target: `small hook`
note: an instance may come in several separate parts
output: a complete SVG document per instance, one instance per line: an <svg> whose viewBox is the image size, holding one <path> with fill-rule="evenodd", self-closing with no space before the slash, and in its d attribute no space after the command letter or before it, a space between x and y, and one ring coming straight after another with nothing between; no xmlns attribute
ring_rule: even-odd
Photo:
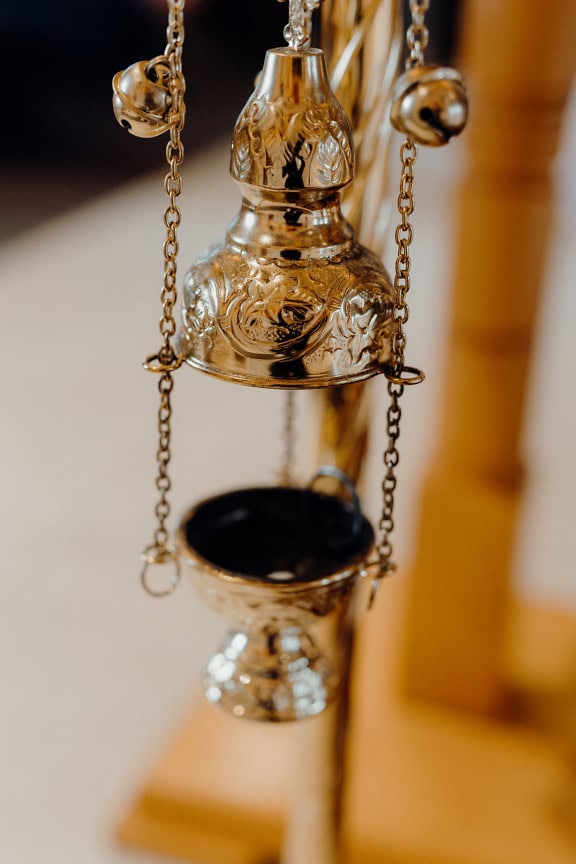
<svg viewBox="0 0 576 864"><path fill-rule="evenodd" d="M396 573L397 567L395 563L390 561L383 572L381 561L372 561L366 563L362 571L362 575L366 577L371 577L370 592L366 609L371 610L375 601L382 580ZM370 572L372 571L374 575Z"/></svg>
<svg viewBox="0 0 576 864"><path fill-rule="evenodd" d="M185 359L181 356L173 355L174 359L169 363L162 362L160 358L160 354L155 354L147 357L143 363L143 367L146 371L156 373L162 373L172 372L178 369L182 364Z"/></svg>

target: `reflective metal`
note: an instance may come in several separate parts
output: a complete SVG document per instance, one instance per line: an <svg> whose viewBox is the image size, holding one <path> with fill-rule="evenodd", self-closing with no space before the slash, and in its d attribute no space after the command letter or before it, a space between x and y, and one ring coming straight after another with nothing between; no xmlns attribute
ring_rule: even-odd
<svg viewBox="0 0 576 864"><path fill-rule="evenodd" d="M378 257L356 241L355 233L340 211L340 192L354 177L354 148L348 119L329 86L322 50L281 48L268 51L257 89L238 118L232 142L231 173L243 192L242 208L228 229L225 241L207 252L193 266L185 278L183 300L183 328L178 349L189 364L224 379L264 387L319 387L365 379L381 371L389 359L393 308L393 292L390 279Z"/></svg>
<svg viewBox="0 0 576 864"><path fill-rule="evenodd" d="M163 134L168 128L168 112L172 101L168 83L169 73L169 62L167 56L161 55L149 61L140 61L115 75L112 84L114 92L113 99L113 108L116 118L120 124L136 137L149 138Z"/></svg>
<svg viewBox="0 0 576 864"><path fill-rule="evenodd" d="M440 146L445 144L454 136L460 134L466 125L468 110L468 101L462 77L455 69L432 65L423 65L409 69L398 79L392 95L391 122L398 131L410 136L417 143L432 146Z"/></svg>
<svg viewBox="0 0 576 864"><path fill-rule="evenodd" d="M273 487L238 490L202 502L185 515L178 530L178 542L183 558L191 565L198 590L211 607L232 622L234 628L205 668L204 687L207 698L239 717L270 721L286 721L306 718L320 713L334 699L340 685L338 664L330 655L333 638L320 645L321 625L330 626L329 619L343 615L374 539L373 530L358 508L357 499L349 501L308 488Z"/></svg>

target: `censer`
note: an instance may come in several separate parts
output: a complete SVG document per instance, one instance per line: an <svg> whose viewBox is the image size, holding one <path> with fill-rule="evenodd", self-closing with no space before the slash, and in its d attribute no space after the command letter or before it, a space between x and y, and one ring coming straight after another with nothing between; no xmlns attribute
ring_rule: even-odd
<svg viewBox="0 0 576 864"><path fill-rule="evenodd" d="M429 0L411 1L407 70L395 83L391 123L406 136L401 148L402 171L398 201L397 258L392 280L377 255L361 244L341 211L341 194L355 176L355 146L349 119L331 89L323 51L310 45L312 13L321 0L289 0L288 46L269 50L255 89L236 122L231 146L231 174L242 192L241 210L229 225L224 240L199 257L184 278L181 329L174 318L180 210L184 84L182 69L184 0L169 0L168 44L164 55L129 67L114 78L114 109L119 122L139 137L151 137L168 130L164 260L160 350L143 364L158 376L160 393L156 528L152 543L143 552L142 583L152 595L169 594L178 584L182 560L190 567L200 593L212 607L232 621L233 628L206 667L204 687L207 698L240 718L274 721L298 720L321 713L339 691L338 665L315 637L320 625L338 629L360 579L372 579L372 598L381 579L394 571L391 540L401 412L399 402L405 386L422 381L424 373L404 363L410 260L413 171L417 144L441 145L463 129L466 119L466 96L460 76L453 70L422 63L428 32L423 21ZM383 508L378 537L362 512L353 482L335 466L322 466L306 488L293 484L288 465L282 485L234 490L196 504L183 516L173 545L167 530L173 374L183 363L226 381L264 388L287 389L287 418L291 418L293 389L343 386L381 374L386 377L390 403L387 415L387 446L384 453ZM172 583L162 590L151 584L151 573L159 564L173 567Z"/></svg>

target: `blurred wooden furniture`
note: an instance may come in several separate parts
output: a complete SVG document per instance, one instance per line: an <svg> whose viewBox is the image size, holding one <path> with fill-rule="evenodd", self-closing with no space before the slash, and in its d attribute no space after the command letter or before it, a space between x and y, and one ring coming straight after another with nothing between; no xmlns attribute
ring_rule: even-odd
<svg viewBox="0 0 576 864"><path fill-rule="evenodd" d="M504 679L511 699L508 718L500 723L399 698L394 687L402 596L401 580L385 586L361 636L359 672L354 695L357 708L352 726L344 836L350 864L572 864L576 858L576 778L570 756L576 748L576 617L534 608L513 608ZM284 820L290 809L297 765L301 768L311 721L280 728L235 721L206 705L195 710L153 769L134 807L123 819L119 832L122 842L205 864L266 864L279 858ZM374 687L375 677L384 682L381 690Z"/></svg>
<svg viewBox="0 0 576 864"><path fill-rule="evenodd" d="M571 0L562 0L545 9L538 2L473 2L467 4L463 33L464 63L470 87L471 117L466 133L470 162L462 184L452 306L452 330L446 367L445 400L440 446L423 497L418 557L412 577L407 617L405 683L409 694L488 714L498 709L503 697L501 658L507 621L510 563L514 547L516 516L522 488L522 464L519 450L527 382L553 216L550 170L558 145L562 121L576 63L576 11Z"/></svg>
<svg viewBox="0 0 576 864"><path fill-rule="evenodd" d="M463 64L471 89L470 165L462 188L443 432L435 466L424 491L418 558L410 579L383 586L377 606L363 628L358 652L344 832L350 861L365 864L574 864L576 853L576 615L520 606L511 601L508 576L522 477L518 448L529 363L552 212L549 174L576 59L576 13L570 0L553 3L471 0L465 8ZM125 842L211 864L264 864L277 858L300 752L313 720L287 728L264 728L226 718L207 707L197 709L159 762L118 832Z"/></svg>

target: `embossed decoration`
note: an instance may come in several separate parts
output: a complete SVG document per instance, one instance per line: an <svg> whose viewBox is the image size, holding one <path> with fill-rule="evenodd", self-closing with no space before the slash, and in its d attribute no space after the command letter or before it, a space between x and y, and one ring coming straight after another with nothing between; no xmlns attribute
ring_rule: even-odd
<svg viewBox="0 0 576 864"><path fill-rule="evenodd" d="M268 386L294 386L300 382L305 386L323 386L340 377L345 380L358 380L376 373L388 359L392 316L392 294L380 261L361 245L355 243L351 254L326 261L287 262L280 259L256 259L245 256L222 244L205 256L189 271L184 284L183 314L184 330L181 348L190 363L218 375L220 366L226 370L226 376L244 382L260 384L264 371L273 378Z"/></svg>
<svg viewBox="0 0 576 864"><path fill-rule="evenodd" d="M315 49L286 49L269 50L257 89L240 115L232 141L231 172L244 193L240 211L229 227L225 242L209 250L193 265L184 280L182 329L179 352L190 365L230 381L265 387L318 387L360 380L379 373L389 360L393 310L393 291L389 277L377 257L356 241L353 230L340 213L340 189L354 177L354 152L349 122L329 87L323 53Z"/></svg>
<svg viewBox="0 0 576 864"><path fill-rule="evenodd" d="M351 129L345 113L329 88L323 53L314 48L300 51L299 64L294 64L294 50L276 49L267 53L264 68L256 90L241 113L235 128L232 145L231 166L232 176L239 181L270 189L285 190L336 188L347 184L353 177L354 159Z"/></svg>

